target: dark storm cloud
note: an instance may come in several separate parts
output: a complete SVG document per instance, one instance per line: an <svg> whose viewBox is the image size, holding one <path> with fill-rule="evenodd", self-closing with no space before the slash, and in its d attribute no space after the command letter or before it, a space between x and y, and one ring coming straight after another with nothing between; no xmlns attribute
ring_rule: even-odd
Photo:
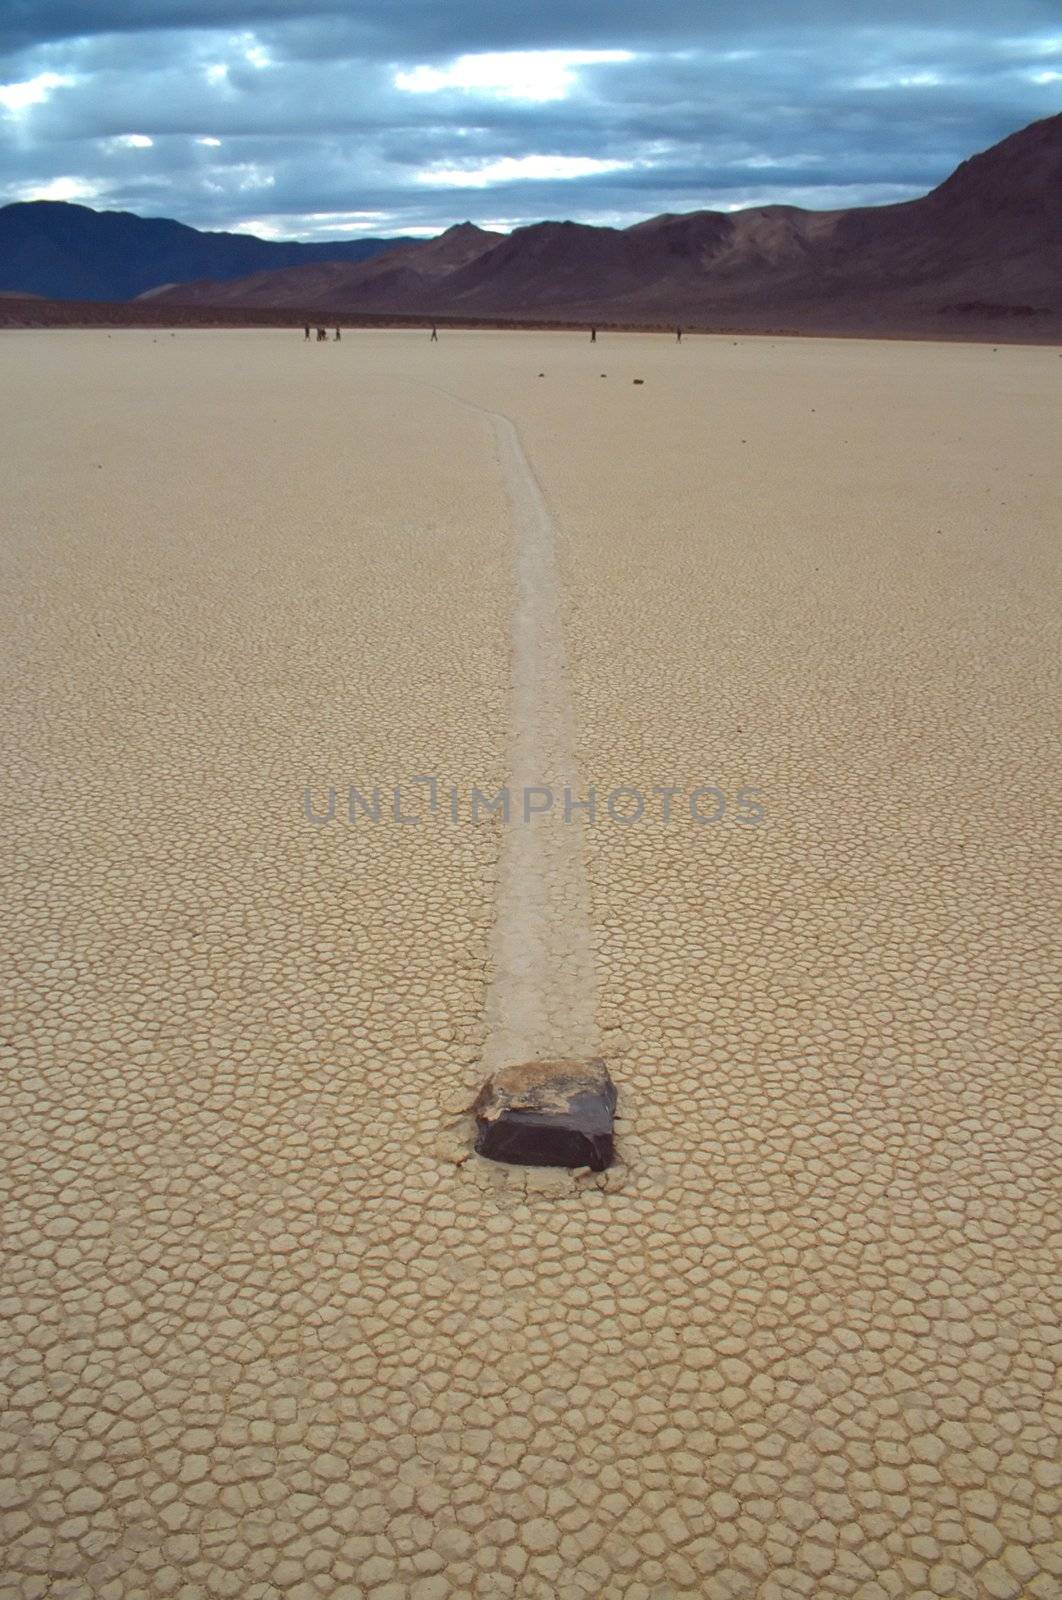
<svg viewBox="0 0 1062 1600"><path fill-rule="evenodd" d="M202 226L261 226L277 234L321 237L438 228L463 217L509 225L551 215L624 222L662 210L786 201L826 206L890 200L928 189L969 153L1058 108L1062 76L1062 33L1055 5L1035 0L868 4L858 0L711 4L551 0L484 11L469 0L298 4L296 0L102 0L89 6L69 0L8 0L0 11L0 200L39 194L180 217Z"/></svg>
<svg viewBox="0 0 1062 1600"><path fill-rule="evenodd" d="M518 49L624 42L652 46L677 39L691 42L710 34L740 31L751 25L748 0L651 0L545 0L484 8L481 3L442 3L438 0L330 0L301 5L293 0L110 0L8 0L0 17L0 48L94 34L155 32L164 30L259 29L275 25L293 26L309 36L336 27L363 41L375 40L404 54L490 49ZM1054 0L1013 0L1006 6L956 0L936 0L931 9L921 0L758 0L751 23L752 31L773 27L850 27L887 22L889 26L925 23L929 14L935 27L1024 29L1058 22Z"/></svg>

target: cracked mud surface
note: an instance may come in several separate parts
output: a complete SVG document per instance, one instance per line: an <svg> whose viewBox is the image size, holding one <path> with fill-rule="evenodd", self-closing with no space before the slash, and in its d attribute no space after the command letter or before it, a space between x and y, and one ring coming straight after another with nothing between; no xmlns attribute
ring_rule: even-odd
<svg viewBox="0 0 1062 1600"><path fill-rule="evenodd" d="M7 457L5 934L14 978L3 1021L3 1596L445 1600L456 1597L760 1600L1056 1600L1062 1589L1058 1510L1057 998L1051 912L1055 801L1054 352L903 345L551 336L348 334L340 346L301 349L301 334L9 334L0 348ZM760 787L767 826L599 823L584 829L602 1038L621 1095L623 1167L611 1186L530 1173L509 1181L441 1155L436 1133L479 1086L500 835L496 822L343 823L342 789L427 775L493 792L507 776L512 517L490 423L409 379L438 384L514 420L557 529L577 761L583 785ZM302 816L303 787L340 787L340 818L316 827Z"/></svg>

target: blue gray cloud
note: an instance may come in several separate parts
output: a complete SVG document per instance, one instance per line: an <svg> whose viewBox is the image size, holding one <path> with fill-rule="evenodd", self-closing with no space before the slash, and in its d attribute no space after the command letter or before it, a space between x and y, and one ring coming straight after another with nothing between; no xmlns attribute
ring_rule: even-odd
<svg viewBox="0 0 1062 1600"><path fill-rule="evenodd" d="M102 0L9 0L0 13L0 200L52 197L282 237L322 238L437 230L461 218L506 227L550 216L621 224L659 211L783 202L825 207L886 201L924 192L964 158L1035 118L1056 113L1062 98L1062 30L1054 3L1032 0L867 4L862 0L697 4L695 0L555 0L490 9L462 0L326 0L302 6L295 0Z"/></svg>

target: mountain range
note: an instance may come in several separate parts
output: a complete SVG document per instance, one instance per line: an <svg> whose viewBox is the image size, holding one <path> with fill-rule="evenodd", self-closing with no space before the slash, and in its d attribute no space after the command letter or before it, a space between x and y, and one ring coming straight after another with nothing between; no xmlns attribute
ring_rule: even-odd
<svg viewBox="0 0 1062 1600"><path fill-rule="evenodd" d="M260 271L291 268L324 261L354 264L409 242L404 239L365 239L327 243L272 242L249 234L203 232L167 218L144 218L126 212L101 212L69 202L30 201L0 206L0 292L63 299L123 301L160 286L204 277L219 282Z"/></svg>
<svg viewBox="0 0 1062 1600"><path fill-rule="evenodd" d="M137 298L128 308L129 319L297 321L350 316L651 325L670 322L702 327L854 332L970 332L1044 339L1062 334L1062 114L1030 125L964 162L928 195L898 204L817 212L785 205L661 215L622 229L559 221L541 222L500 235L462 222L430 241L368 240L336 244L280 245L240 235L205 235L172 223L55 204L0 209L0 284L55 295L60 273L32 278L30 244L15 271L8 253L12 211L46 264L49 259L22 216L35 212L48 223L47 238L65 238L71 273L80 272L76 293L111 298L118 283ZM178 268L197 252L217 251L222 263L189 283ZM55 213L77 213L76 226L60 227ZM185 255L167 254L168 239L176 240ZM275 255L295 251L295 265ZM123 235L125 263L117 261Z"/></svg>
<svg viewBox="0 0 1062 1600"><path fill-rule="evenodd" d="M898 204L819 212L776 204L727 213L711 211L661 215L624 229L545 221L501 235L461 223L431 242L403 245L358 264L324 263L259 273L222 285L207 282L170 288L164 297L175 304L338 312L416 313L483 318L498 316L627 322L663 319L702 323L813 320L842 327L850 322L887 324L937 315L960 319L981 314L1052 321L1062 316L1062 119L1061 115L1032 124L963 164L925 197Z"/></svg>

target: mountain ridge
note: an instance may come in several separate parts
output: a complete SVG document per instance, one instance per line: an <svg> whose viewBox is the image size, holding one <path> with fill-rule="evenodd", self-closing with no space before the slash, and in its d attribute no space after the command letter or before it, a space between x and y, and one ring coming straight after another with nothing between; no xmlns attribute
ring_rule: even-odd
<svg viewBox="0 0 1062 1600"><path fill-rule="evenodd" d="M278 270L306 263L337 260L355 263L413 240L396 238L309 243L265 240L250 234L200 231L170 218L142 217L128 211L98 211L69 201L19 201L0 207L0 290L8 294L35 294L50 298L122 301L167 285L204 277L221 282L259 270Z"/></svg>
<svg viewBox="0 0 1062 1600"><path fill-rule="evenodd" d="M431 239L345 241L337 245L278 245L243 235L199 235L179 224L44 202L30 204L166 229L251 250L296 251L299 264L181 282L160 275L129 302L129 319L170 315L191 325L196 317L310 320L346 316L458 319L468 322L609 323L618 326L686 325L880 333L950 329L1022 327L1024 336L1049 337L1062 330L1062 114L1035 122L968 158L924 197L886 205L817 211L776 203L729 213L707 210L660 214L618 229L556 219L528 224L507 234L491 233L466 220ZM0 292L13 295L3 263L3 218L11 207L0 210ZM141 282L159 256L138 263Z"/></svg>
<svg viewBox="0 0 1062 1600"><path fill-rule="evenodd" d="M577 320L782 313L796 317L827 313L835 320L964 314L954 308L993 306L1000 314L1062 319L1062 119L1061 115L1031 124L965 161L928 195L889 205L817 212L784 205L664 214L619 229L565 221L542 221L497 236L463 223L430 241L380 253L369 262L272 272L222 285L207 282L175 286L161 297L174 304L296 309L325 315L343 312L474 316L561 316Z"/></svg>

